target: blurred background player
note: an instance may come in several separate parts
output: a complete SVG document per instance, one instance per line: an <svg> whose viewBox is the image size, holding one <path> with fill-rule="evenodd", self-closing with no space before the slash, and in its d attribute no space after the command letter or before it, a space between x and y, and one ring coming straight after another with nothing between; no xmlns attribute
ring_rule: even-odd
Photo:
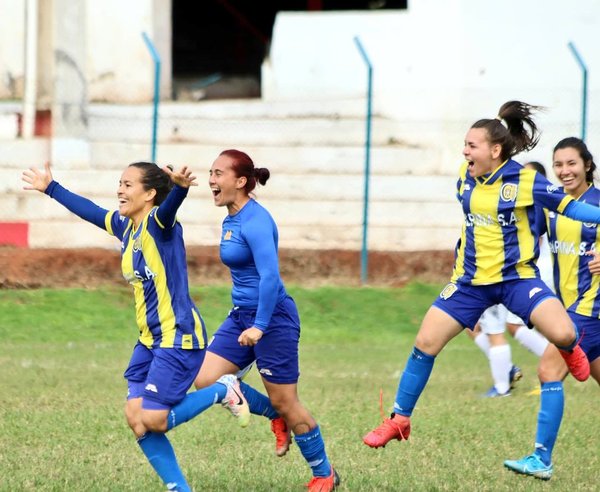
<svg viewBox="0 0 600 492"><path fill-rule="evenodd" d="M255 361L269 398L242 382L240 386L247 399L252 413L270 418L277 438L276 451L279 456L286 453L290 443L290 431L294 433L295 442L312 471L313 477L307 485L309 492L327 492L336 488L340 481L337 473L329 462L319 425L299 400L297 389L299 374L298 352L300 335L300 321L295 302L287 293L279 272L277 225L270 214L251 195L257 183L264 186L271 175L268 169L255 167L249 155L237 150L224 150L212 164L208 181L216 206L227 208L228 214L223 221L220 248L221 261L231 270L233 308L210 342L205 361L195 381L196 386L201 388L211 384L224 374L235 374Z"/></svg>
<svg viewBox="0 0 600 492"><path fill-rule="evenodd" d="M548 236L553 260L553 270L557 294L567 308L568 314L580 330L581 340L580 345L589 360L591 376L600 384L600 257L597 253L600 249L600 233L596 224L578 222L546 210ZM512 471L546 480L550 479L553 473L552 454L562 419L564 406L563 381L569 372L556 348L550 344L542 356L538 370L541 386L540 405L534 449L533 453L519 460L507 460L503 464ZM558 142L553 151L553 171L567 193L580 203L600 204L600 190L594 186L594 172L596 168L592 155L583 141L575 137L569 137Z"/></svg>
<svg viewBox="0 0 600 492"><path fill-rule="evenodd" d="M189 420L217 402L223 402L246 426L250 413L235 377L226 376L205 389L187 394L205 356L206 334L203 320L189 293L186 258L182 227L176 218L176 213L196 179L186 166L176 173L167 168L162 169L152 163L137 162L128 166L122 174L117 193L119 204L118 211L107 211L89 200L67 190L53 180L49 164L45 164L45 173L34 168L24 171L25 189L39 191L46 194L80 217L121 240L122 268L123 277L133 286L139 337L124 376L129 384L125 413L128 424L132 430L143 453L169 490L183 492L192 491L179 466L173 449L165 433L174 427Z"/></svg>
<svg viewBox="0 0 600 492"><path fill-rule="evenodd" d="M535 325L548 340L560 348L557 352L566 362L571 373L579 380L588 379L590 368L586 355L579 346L577 330L562 304L540 278L535 262L540 234L536 223L537 207L546 208L584 222L600 223L600 208L578 202L561 191L540 174L522 166L510 157L536 146L539 136L532 114L540 108L518 101L504 103L495 118L477 120L465 135L463 154L466 162L462 164L457 185L457 197L463 208L464 222L451 281L442 291L425 315L417 335L414 346L400 380L392 415L374 430L363 437L364 444L375 448L384 446L392 439L408 439L410 432L410 416L430 376L436 357L451 339L458 335L465 327L473 327L487 307L501 303L528 323Z"/></svg>

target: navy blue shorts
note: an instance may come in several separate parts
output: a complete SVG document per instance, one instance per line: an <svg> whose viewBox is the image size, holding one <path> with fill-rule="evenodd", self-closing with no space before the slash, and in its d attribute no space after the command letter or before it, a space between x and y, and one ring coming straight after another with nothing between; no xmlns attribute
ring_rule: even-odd
<svg viewBox="0 0 600 492"><path fill-rule="evenodd" d="M158 410L169 409L181 401L191 387L207 352L203 349L186 350L177 348L162 348L150 349L138 342L134 348L132 356L124 375L128 383L128 399L143 397L142 404L143 409Z"/></svg>
<svg viewBox="0 0 600 492"><path fill-rule="evenodd" d="M238 338L243 331L253 326L257 310L237 307L231 310L228 316L216 332L208 347L208 351L217 354L241 368L245 367L255 361L258 369L263 378L270 382L278 384L292 384L297 383L299 376L299 366L298 351L300 335L300 322L298 313L294 300L289 295L276 305L268 327L257 344L252 347L239 345Z"/></svg>
<svg viewBox="0 0 600 492"><path fill-rule="evenodd" d="M574 312L568 311L568 313L574 323L577 327L580 337L580 345L583 351L585 352L590 363L600 356L600 319L581 315Z"/></svg>
<svg viewBox="0 0 600 492"><path fill-rule="evenodd" d="M548 298L557 298L554 294L542 280L536 278L513 280L495 284L476 286L467 284L451 283L446 286L432 305L442 310L457 321L462 326L472 329L487 308L496 304L504 304L508 310L522 319L528 326L532 326L529 320L530 314L540 302Z"/></svg>

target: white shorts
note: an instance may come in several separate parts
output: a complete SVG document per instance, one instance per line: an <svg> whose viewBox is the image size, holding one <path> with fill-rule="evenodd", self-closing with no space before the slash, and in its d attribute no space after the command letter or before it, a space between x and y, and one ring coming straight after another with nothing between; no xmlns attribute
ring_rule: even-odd
<svg viewBox="0 0 600 492"><path fill-rule="evenodd" d="M511 312L502 304L498 304L490 307L483 313L479 320L480 325L482 332L488 335L501 334L505 332L507 323L519 325L524 325L523 320Z"/></svg>

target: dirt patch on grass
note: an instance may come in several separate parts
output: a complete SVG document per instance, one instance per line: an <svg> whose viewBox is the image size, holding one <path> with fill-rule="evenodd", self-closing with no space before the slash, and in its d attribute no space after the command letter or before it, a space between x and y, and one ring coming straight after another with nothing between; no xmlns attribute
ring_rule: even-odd
<svg viewBox="0 0 600 492"><path fill-rule="evenodd" d="M81 287L92 287L109 284L125 284L120 272L120 254L116 251L92 248L78 249L29 249L6 247L0 249L0 288ZM282 277L286 283L306 286L327 285L341 285L356 286L361 285L361 252L340 250L306 250L288 249L280 251L280 266ZM380 286L401 286L412 280L444 283L449 279L454 255L451 251L419 251L415 252L370 252L368 260L368 284ZM189 247L187 252L190 282L195 285L204 284L222 284L230 281L228 269L221 264L217 246L205 247Z"/></svg>

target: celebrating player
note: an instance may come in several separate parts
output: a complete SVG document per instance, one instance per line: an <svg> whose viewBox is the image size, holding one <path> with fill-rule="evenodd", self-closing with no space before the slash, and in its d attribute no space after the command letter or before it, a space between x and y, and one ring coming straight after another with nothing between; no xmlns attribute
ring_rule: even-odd
<svg viewBox="0 0 600 492"><path fill-rule="evenodd" d="M317 423L300 401L297 392L299 373L298 349L300 333L300 322L295 302L287 293L279 273L278 254L278 230L273 218L251 195L257 183L264 185L270 176L269 169L255 167L249 155L237 150L224 150L212 164L208 181L216 206L227 208L228 214L223 221L220 248L221 261L230 268L233 285L232 292L233 309L216 332L209 346L205 361L196 380L196 387L202 387L212 383L223 374L235 374L255 361L269 397L263 395L245 383L241 383L241 388L247 399L252 413L270 418L278 427L272 427L277 436L277 455L285 454L290 444L289 431L293 431L296 443L312 471L313 477L307 485L309 492L329 492L339 484L339 478L328 459L320 429Z"/></svg>
<svg viewBox="0 0 600 492"><path fill-rule="evenodd" d="M580 221L600 223L600 209L580 202L559 190L540 174L522 166L510 158L520 152L534 147L539 137L532 115L538 108L519 101L510 101L502 105L496 118L477 120L467 132L463 152L466 161L461 167L457 187L457 197L463 207L464 221L451 281L442 291L424 317L413 348L400 380L392 415L373 431L364 436L363 442L373 448L384 446L392 439L408 439L410 431L410 418L416 403L428 380L436 357L449 341L460 333L464 327L473 327L485 309L500 302L530 325L535 325L548 340L557 346L569 369L576 379L583 381L589 377L590 365L579 344L577 330L560 301L540 278L535 262L539 248L539 216L535 206L546 208Z"/></svg>
<svg viewBox="0 0 600 492"><path fill-rule="evenodd" d="M117 211L108 211L88 200L65 189L53 179L49 164L45 165L45 173L35 168L24 171L25 189L43 192L83 219L96 225L121 240L121 263L123 276L133 286L139 337L128 367L124 374L129 386L125 412L127 420L141 449L169 490L186 492L191 490L179 466L173 449L165 433L172 428L193 418L216 402L223 402L246 424L249 418L249 410L235 377L226 376L207 388L186 395L205 356L206 332L200 313L189 295L185 250L182 234L182 227L176 219L176 213L196 179L186 166L176 173L167 168L162 169L152 163L137 162L128 166L122 174L117 193L119 205Z"/></svg>
<svg viewBox="0 0 600 492"><path fill-rule="evenodd" d="M580 344L590 363L592 377L600 384L600 258L597 252L600 248L600 235L596 224L578 222L546 210L548 235L553 259L555 285L557 294L567 308L567 312L580 331L581 340ZM555 346L549 344L541 359L538 371L541 386L541 402L538 418L534 453L519 460L506 460L504 465L515 472L547 480L551 478L553 472L552 453L562 419L564 406L563 381L569 372ZM575 136L560 141L554 148L553 159L553 170L569 196L581 203L600 204L600 190L593 185L596 166L586 144Z"/></svg>

